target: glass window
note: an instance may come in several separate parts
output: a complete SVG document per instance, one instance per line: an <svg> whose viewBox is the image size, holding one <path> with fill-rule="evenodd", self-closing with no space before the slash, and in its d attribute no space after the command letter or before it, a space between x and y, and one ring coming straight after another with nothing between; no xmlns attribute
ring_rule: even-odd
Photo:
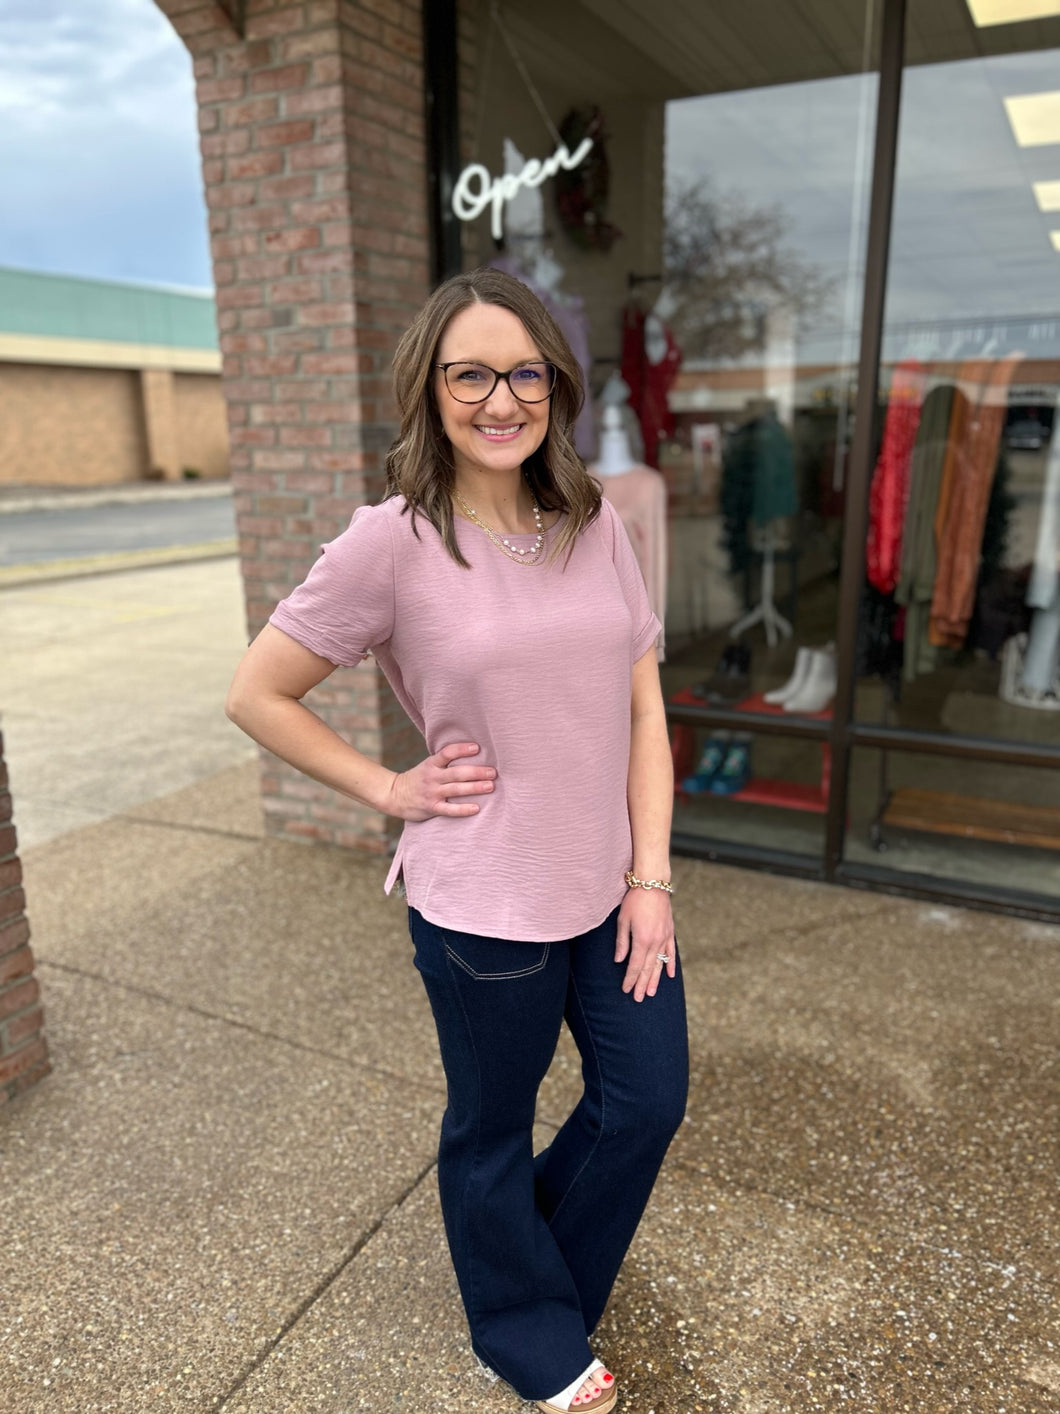
<svg viewBox="0 0 1060 1414"><path fill-rule="evenodd" d="M857 718L914 730L1056 748L1060 743L1060 419L1060 88L1060 4L1033 7L1033 23L1012 4L967 4L971 49L937 24L941 7L923 0L909 6L909 64L904 75L884 337L866 546L866 574L859 633ZM1059 773L972 759L901 755L873 766L862 752L851 774L854 826L845 850L850 861L865 858L867 819L882 820L887 867L1055 893L1060 835Z"/></svg>
<svg viewBox="0 0 1060 1414"><path fill-rule="evenodd" d="M803 6L777 4L764 28L751 8L647 4L478 7L478 21L463 30L465 168L457 184L467 268L491 261L526 278L551 307L583 364L589 401L577 431L579 449L624 518L665 631L664 689L669 699L774 716L827 720L834 691L837 584L857 353L876 90L869 4L848 0L807 15ZM729 729L727 735L702 730L677 732L680 831L821 856L823 753L819 744Z"/></svg>
<svg viewBox="0 0 1060 1414"><path fill-rule="evenodd" d="M852 806L844 856L852 864L878 866L936 881L946 879L1034 896L1044 907L1054 908L1060 889L1060 770L936 756L908 752L857 749L852 756Z"/></svg>
<svg viewBox="0 0 1060 1414"><path fill-rule="evenodd" d="M993 53L995 26L975 25L976 58L916 65L905 72L876 445L867 534L867 581L862 626L858 717L948 733L1060 745L1060 580L1060 426L1055 415L1060 386L1060 72L1060 21L1000 25L1012 52ZM1013 6L975 4L970 15L1014 14ZM938 7L913 3L910 32Z"/></svg>

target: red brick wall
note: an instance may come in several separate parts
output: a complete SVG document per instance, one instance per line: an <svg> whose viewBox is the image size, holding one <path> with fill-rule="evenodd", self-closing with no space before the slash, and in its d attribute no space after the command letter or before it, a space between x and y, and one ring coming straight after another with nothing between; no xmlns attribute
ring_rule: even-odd
<svg viewBox="0 0 1060 1414"><path fill-rule="evenodd" d="M15 828L12 822L12 805L3 753L3 739L0 735L0 1106L47 1074L50 1069L37 981L33 976L34 960L29 944L30 929L25 914L25 902Z"/></svg>
<svg viewBox="0 0 1060 1414"><path fill-rule="evenodd" d="M340 533L357 505L381 497L383 456L396 431L390 391L390 361L397 338L428 290L429 266L420 5L417 0L249 0L246 40L239 39L213 0L157 0L193 55L232 457L232 475L250 632L257 633L278 600L306 574L322 542ZM360 749L400 770L421 754L421 744L371 659L356 670L339 670L308 701ZM266 817L272 832L382 851L394 826L269 758L262 773Z"/></svg>

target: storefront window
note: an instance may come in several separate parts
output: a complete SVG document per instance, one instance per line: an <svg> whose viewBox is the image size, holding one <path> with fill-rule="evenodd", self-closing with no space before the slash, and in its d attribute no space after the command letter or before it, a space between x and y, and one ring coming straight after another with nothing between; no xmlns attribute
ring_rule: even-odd
<svg viewBox="0 0 1060 1414"><path fill-rule="evenodd" d="M464 222L464 266L493 263L520 275L549 302L583 363L590 397L578 433L579 448L625 520L665 629L664 686L668 699L827 723L834 691L837 584L861 301L875 98L870 4L845 2L814 23L784 4L766 35L752 13L718 16L711 7L574 5L561 7L480 6L462 33L466 73L473 76L464 110L465 167L455 197ZM679 780L675 828L685 833L820 858L829 771L823 745L749 729L676 728L674 751Z"/></svg>
<svg viewBox="0 0 1060 1414"><path fill-rule="evenodd" d="M867 536L866 584L859 644L858 720L947 736L1035 746L1060 746L1060 421L1054 416L1060 391L1060 57L1060 5L968 4L975 57L909 66L904 75L877 436ZM847 858L863 861L874 841L888 867L1011 887L1055 894L1060 852L1060 772L952 756L895 754L891 760L855 763L852 779L856 822L847 838ZM939 7L922 0L908 8L912 46Z"/></svg>
<svg viewBox="0 0 1060 1414"><path fill-rule="evenodd" d="M910 0L878 400L857 384L865 271L879 73L881 7L853 0L817 8L777 3L764 27L755 8L544 0L531 13L512 4L465 0L460 9L461 171L450 174L464 268L493 262L524 277L552 307L582 362L589 395L577 445L625 520L665 629L662 681L674 720L675 829L684 847L760 857L837 876L933 879L940 889L1017 890L1046 908L1060 857L1060 305L1060 0ZM829 745L838 670L854 678L853 753L833 764ZM857 639L838 644L840 574L862 584ZM843 544L858 544L857 565L842 565ZM868 525L852 527L869 489Z"/></svg>

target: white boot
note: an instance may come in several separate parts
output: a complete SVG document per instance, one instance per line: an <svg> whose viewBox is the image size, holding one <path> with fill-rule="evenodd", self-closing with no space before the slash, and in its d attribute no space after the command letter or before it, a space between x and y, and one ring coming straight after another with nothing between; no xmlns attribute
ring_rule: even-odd
<svg viewBox="0 0 1060 1414"><path fill-rule="evenodd" d="M811 650L811 663L809 671L798 692L786 699L783 704L783 710L790 713L811 714L823 711L834 697L837 685L837 672L835 652L827 650Z"/></svg>
<svg viewBox="0 0 1060 1414"><path fill-rule="evenodd" d="M800 647L797 652L794 668L791 676L782 686L764 694L764 701L774 705L781 705L801 690L809 671L814 650L806 647Z"/></svg>

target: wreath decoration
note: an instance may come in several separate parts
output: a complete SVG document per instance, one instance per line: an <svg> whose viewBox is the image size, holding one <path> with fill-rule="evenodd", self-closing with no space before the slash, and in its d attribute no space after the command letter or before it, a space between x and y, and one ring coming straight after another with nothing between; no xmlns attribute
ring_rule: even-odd
<svg viewBox="0 0 1060 1414"><path fill-rule="evenodd" d="M605 148L606 135L602 113L597 106L571 109L560 126L560 137L570 153L587 137L593 139L593 146L583 161L573 171L562 168L555 175L555 195L560 222L575 244L586 250L607 252L623 232L606 220L610 181L610 167Z"/></svg>

